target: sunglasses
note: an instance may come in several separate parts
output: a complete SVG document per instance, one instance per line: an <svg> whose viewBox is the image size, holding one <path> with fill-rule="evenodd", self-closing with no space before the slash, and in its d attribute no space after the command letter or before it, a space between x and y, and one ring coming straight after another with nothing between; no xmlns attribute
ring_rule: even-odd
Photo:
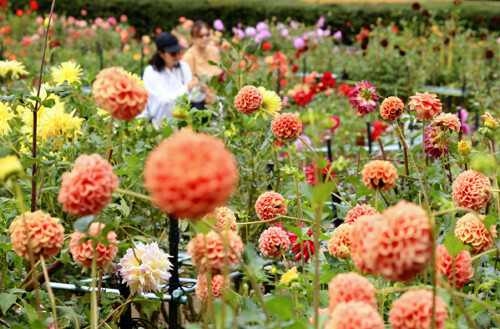
<svg viewBox="0 0 500 329"><path fill-rule="evenodd" d="M175 51L177 52L169 52L169 54L173 57L178 56L180 53L180 51Z"/></svg>

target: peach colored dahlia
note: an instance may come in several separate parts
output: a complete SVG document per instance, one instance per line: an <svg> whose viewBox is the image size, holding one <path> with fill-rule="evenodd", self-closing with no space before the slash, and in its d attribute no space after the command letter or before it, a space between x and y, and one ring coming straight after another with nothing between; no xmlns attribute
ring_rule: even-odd
<svg viewBox="0 0 500 329"><path fill-rule="evenodd" d="M435 117L434 116L433 124L437 126L440 126L447 127L451 130L458 133L460 130L461 124L459 119L456 114L446 113L442 113Z"/></svg>
<svg viewBox="0 0 500 329"><path fill-rule="evenodd" d="M361 205L357 205L353 208L347 212L344 222L348 224L353 224L357 221L359 217L366 215L371 215L378 214L378 211L374 208L368 204L363 204Z"/></svg>
<svg viewBox="0 0 500 329"><path fill-rule="evenodd" d="M88 240L80 244L79 240L88 236L84 233L76 231L71 236L70 247L70 251L75 261L86 267L91 268L94 251L92 240ZM110 245L107 246L99 242L96 249L97 264L97 268L103 268L108 266L115 257L118 250L117 244L116 233L112 231L108 232L106 238ZM92 236L96 236L100 234L106 225L95 222L90 224L89 228L89 232Z"/></svg>
<svg viewBox="0 0 500 329"><path fill-rule="evenodd" d="M287 141L299 136L302 131L302 123L298 115L294 113L284 113L282 114L278 114L273 120L271 124L271 128L275 137L282 140Z"/></svg>
<svg viewBox="0 0 500 329"><path fill-rule="evenodd" d="M255 208L257 215L260 220L269 220L274 218L279 215L286 215L287 211L287 208L284 197L280 194L271 190L260 195L256 201Z"/></svg>
<svg viewBox="0 0 500 329"><path fill-rule="evenodd" d="M211 286L211 290L212 298L213 299L221 298L223 294L225 294L229 289L229 283L227 280L224 284L224 278L221 274L217 274L212 276ZM205 273L203 273L198 275L197 282L195 290L197 297L203 302L207 303L209 299L209 295L207 283L207 277Z"/></svg>
<svg viewBox="0 0 500 329"><path fill-rule="evenodd" d="M259 88L252 86L248 85L241 88L234 100L234 103L237 110L245 114L252 114L259 109L262 105L263 101L263 97L262 93L257 89Z"/></svg>
<svg viewBox="0 0 500 329"><path fill-rule="evenodd" d="M353 301L354 302L341 303L337 306L331 315L330 319L324 324L324 329L384 329L384 322L378 313L375 308L363 302Z"/></svg>
<svg viewBox="0 0 500 329"><path fill-rule="evenodd" d="M397 170L391 162L383 160L374 160L364 165L362 172L362 180L366 187L372 190L387 191L395 185L398 178Z"/></svg>
<svg viewBox="0 0 500 329"><path fill-rule="evenodd" d="M351 237L352 225L351 225L345 223L340 225L335 229L333 234L329 240L327 248L328 248L329 254L333 257L343 259L349 257L350 253L349 248L351 244Z"/></svg>
<svg viewBox="0 0 500 329"><path fill-rule="evenodd" d="M377 248L378 242L378 237L381 233L382 227L379 222L385 221L381 214L376 214L372 215L366 215L359 217L357 221L353 225L351 236L351 246L350 255L357 269L364 273L371 274L376 274L376 264L371 257L374 248Z"/></svg>
<svg viewBox="0 0 500 329"><path fill-rule="evenodd" d="M236 221L236 217L233 211L226 207L217 207L214 211L204 216L204 218L214 217L217 221L215 225L216 229L222 232L227 229L237 232L238 228Z"/></svg>
<svg viewBox="0 0 500 329"><path fill-rule="evenodd" d="M468 250L463 250L457 255L456 255L454 260L455 266L455 280L457 289L461 289L469 282L473 275L472 263L470 254ZM451 256L447 249L444 245L439 245L436 249L436 268L438 276L445 275L450 285L453 286L453 269Z"/></svg>
<svg viewBox="0 0 500 329"><path fill-rule="evenodd" d="M259 248L264 256L265 257L274 258L278 258L282 256L281 251L286 252L290 247L290 240L287 234L287 232L280 227L273 226L263 231L259 239Z"/></svg>
<svg viewBox="0 0 500 329"><path fill-rule="evenodd" d="M471 254L478 254L491 248L494 242L492 238L497 238L497 233L496 228L493 224L489 227L492 237L483 223L485 216L483 215L476 215L472 213L467 213L457 221L454 233L457 238L463 243L471 246Z"/></svg>
<svg viewBox="0 0 500 329"><path fill-rule="evenodd" d="M400 117L404 110L404 104L402 100L398 97L391 96L383 100L380 106L380 113L383 119L389 121L393 121Z"/></svg>
<svg viewBox="0 0 500 329"><path fill-rule="evenodd" d="M329 302L329 308L330 312L333 312L339 304L353 301L358 302L362 302L376 309L377 305L375 295L375 287L369 280L361 275L354 272L347 273L341 273L336 275L330 282L328 286Z"/></svg>
<svg viewBox="0 0 500 329"><path fill-rule="evenodd" d="M410 97L411 100L409 104L411 112L415 109L418 120L422 121L431 119L437 115L442 112L442 105L436 94L429 94L428 92L422 93L417 92L415 95Z"/></svg>
<svg viewBox="0 0 500 329"><path fill-rule="evenodd" d="M452 185L452 198L458 207L464 207L475 211L479 211L485 207L489 201L491 185L489 179L482 174L473 170L468 170L458 175Z"/></svg>

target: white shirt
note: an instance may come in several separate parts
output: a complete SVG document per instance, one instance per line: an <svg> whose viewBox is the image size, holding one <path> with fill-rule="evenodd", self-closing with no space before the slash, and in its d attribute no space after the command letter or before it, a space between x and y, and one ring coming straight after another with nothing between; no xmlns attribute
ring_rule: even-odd
<svg viewBox="0 0 500 329"><path fill-rule="evenodd" d="M166 67L161 71L156 71L150 64L146 68L143 77L144 85L149 95L148 103L146 109L137 117L144 117L159 122L163 121L164 117L172 118L172 113L176 105L175 101L184 94L188 94L193 102L199 102L205 99L205 94L199 93L199 87L194 89L189 93L187 85L192 78L192 73L188 64L183 61L179 61L179 67L174 67L170 69Z"/></svg>

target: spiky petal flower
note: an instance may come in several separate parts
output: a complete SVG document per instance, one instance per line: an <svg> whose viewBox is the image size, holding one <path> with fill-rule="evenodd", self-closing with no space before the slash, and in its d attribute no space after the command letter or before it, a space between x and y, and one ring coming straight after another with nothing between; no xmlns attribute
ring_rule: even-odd
<svg viewBox="0 0 500 329"><path fill-rule="evenodd" d="M299 240L297 235L289 231L287 233L291 243L292 247L291 251L295 256L295 261L300 261L303 255L305 262L308 262L310 258L315 252L315 247L313 239L306 240L302 240L304 241ZM306 236L311 237L313 234L312 230L309 229Z"/></svg>
<svg viewBox="0 0 500 329"><path fill-rule="evenodd" d="M61 85L64 81L68 81L69 85L77 85L81 84L80 77L82 73L82 69L81 69L80 65L72 61L62 62L59 66L51 68L52 74L52 79L57 85Z"/></svg>
<svg viewBox="0 0 500 329"><path fill-rule="evenodd" d="M148 244L144 244L141 242L136 245L135 250L129 248L119 264L120 268L120 273L123 278L123 282L129 286L132 294L136 293L151 292L159 292L161 289L160 285L165 284L171 276L169 272L172 265L169 260L169 255L159 248L156 242Z"/></svg>
<svg viewBox="0 0 500 329"><path fill-rule="evenodd" d="M10 127L9 120L10 120L14 117L14 113L8 103L6 103L0 102L0 136L4 136L9 134L11 130Z"/></svg>
<svg viewBox="0 0 500 329"><path fill-rule="evenodd" d="M17 79L22 75L27 75L28 73L25 69L25 68L24 64L15 60L9 61L10 60L6 60L4 61L0 61L0 77L5 78L10 74L12 80L13 79Z"/></svg>
<svg viewBox="0 0 500 329"><path fill-rule="evenodd" d="M364 116L365 115L376 110L377 106L377 103L379 99L376 90L379 87L374 87L371 82L363 81L359 84L356 83L354 88L350 91L349 96L350 97L349 102L353 104L353 109L357 109L357 113L358 113Z"/></svg>
<svg viewBox="0 0 500 329"><path fill-rule="evenodd" d="M273 116L277 114L281 111L282 107L282 101L280 97L276 92L268 90L263 87L258 87L258 89L261 93L263 98L262 103L260 107L262 111Z"/></svg>
<svg viewBox="0 0 500 329"><path fill-rule="evenodd" d="M327 163L326 167L321 169L318 167L316 160L312 163L309 164L309 167L305 167L306 180L309 185L314 186L318 183L322 183L325 179L326 177L326 181L332 181L335 176L335 174L332 167L332 162L330 161L326 158L323 159L328 162ZM318 181L317 183L316 181L316 176L315 176L317 171L321 172L321 176Z"/></svg>

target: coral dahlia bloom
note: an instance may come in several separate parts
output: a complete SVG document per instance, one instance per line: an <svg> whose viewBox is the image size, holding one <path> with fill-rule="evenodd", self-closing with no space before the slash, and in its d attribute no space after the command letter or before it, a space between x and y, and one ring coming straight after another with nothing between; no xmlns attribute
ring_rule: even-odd
<svg viewBox="0 0 500 329"><path fill-rule="evenodd" d="M458 175L452 185L452 198L458 207L464 207L475 211L479 211L485 207L489 201L490 195L491 184L488 178L482 174L473 170L468 170Z"/></svg>
<svg viewBox="0 0 500 329"><path fill-rule="evenodd" d="M354 88L350 91L349 96L350 97L349 102L353 104L353 109L357 109L357 113L358 113L364 116L365 115L376 110L378 100L378 96L376 92L377 87L372 86L371 82L362 81L361 85L356 83Z"/></svg>
<svg viewBox="0 0 500 329"><path fill-rule="evenodd" d="M26 212L11 223L10 229L12 249L20 256L29 261L29 256L28 241L26 231L26 225L28 232L34 260L40 259L41 254L47 260L56 255L64 244L64 228L59 222L58 218L51 217L51 215L39 210L34 212Z"/></svg>
<svg viewBox="0 0 500 329"><path fill-rule="evenodd" d="M472 262L470 253L466 250L462 250L458 255L456 255L454 260L455 266L455 280L457 289L461 289L469 282L473 275ZM453 286L453 269L451 256L447 249L444 245L439 245L436 249L436 268L438 276L445 275L450 285Z"/></svg>
<svg viewBox="0 0 500 329"><path fill-rule="evenodd" d="M402 100L398 97L391 96L383 100L380 106L380 113L383 119L389 121L393 121L400 117L404 110L404 104Z"/></svg>
<svg viewBox="0 0 500 329"><path fill-rule="evenodd" d="M215 227L221 232L227 229L237 232L238 231L238 227L236 222L236 218L234 212L230 209L226 207L217 207L213 212L208 214L203 217L207 218L212 217L216 218L217 222L216 221Z"/></svg>
<svg viewBox="0 0 500 329"><path fill-rule="evenodd" d="M424 135L425 150L427 154L435 158L438 158L442 156L444 150L444 155L447 155L449 152L449 139L444 136L444 131L440 127L434 126L429 125L427 129L425 130Z"/></svg>
<svg viewBox="0 0 500 329"><path fill-rule="evenodd" d="M410 97L411 100L409 104L411 111L416 110L416 113L418 120L422 121L431 119L437 115L442 112L442 105L436 94L429 94L428 92L422 93L417 92L415 95Z"/></svg>
<svg viewBox="0 0 500 329"><path fill-rule="evenodd" d="M326 158L324 158L325 161L329 161L325 168L320 169L316 163L315 159L314 162L309 164L310 166L305 168L306 180L309 185L314 186L318 183L323 183L321 182L325 181L325 176L327 176L326 182L327 181L332 181L335 176L332 166L332 162ZM321 177L319 179L317 183L316 181L316 173L317 171L321 173Z"/></svg>
<svg viewBox="0 0 500 329"><path fill-rule="evenodd" d="M497 238L497 232L495 226L491 225L489 229L491 233L491 236L483 223L485 216L483 215L476 215L472 213L468 213L457 221L454 233L457 238L463 243L471 246L471 254L478 254L491 248L494 242L492 238Z"/></svg>
<svg viewBox="0 0 500 329"><path fill-rule="evenodd" d="M256 201L255 208L257 215L260 220L269 220L274 218L279 215L286 215L287 211L287 208L284 197L280 194L271 190L260 195Z"/></svg>
<svg viewBox="0 0 500 329"><path fill-rule="evenodd" d="M295 261L300 261L303 255L305 262L308 262L310 258L315 252L315 246L313 240L307 240L303 241L299 240L297 235L289 231L287 233L291 243L292 247L291 251L295 256ZM308 230L307 234L310 238L313 234L312 230Z"/></svg>
<svg viewBox="0 0 500 329"><path fill-rule="evenodd" d="M224 282L224 276L220 275L221 274L212 275L211 288L212 299L217 299L222 297L222 295L226 293L229 289L229 282ZM202 301L206 303L209 301L209 296L207 282L207 278L205 273L203 273L198 275L197 280L196 288L195 289L197 297Z"/></svg>
<svg viewBox="0 0 500 329"><path fill-rule="evenodd" d="M71 236L70 247L70 251L75 261L86 267L91 267L94 251L92 240L88 240L82 243L79 243L80 239L87 237L87 234L77 231L75 231ZM107 267L115 257L118 250L117 244L116 233L112 231L108 232L106 238L110 245L107 246L99 242L96 249L97 264L97 268ZM106 225L95 222L89 226L89 233L93 236L98 236L105 226Z"/></svg>
<svg viewBox="0 0 500 329"><path fill-rule="evenodd" d="M351 244L351 237L352 225L351 225L345 223L340 225L335 229L333 234L329 240L327 248L328 248L329 254L333 257L343 259L349 257L350 253L349 248Z"/></svg>
<svg viewBox="0 0 500 329"><path fill-rule="evenodd" d="M165 284L171 276L169 272L172 265L169 259L171 257L158 247L157 243L144 244L141 242L136 245L135 250L129 248L119 264L120 268L120 273L123 278L123 282L129 286L132 294L136 293L151 292L158 292L161 290L160 285Z"/></svg>
<svg viewBox="0 0 500 329"><path fill-rule="evenodd" d="M183 129L164 141L150 153L146 161L144 171L144 185L150 192L154 203L165 213L173 215L178 218L184 218L195 220L212 211L218 206L226 204L229 197L235 189L238 178L238 171L237 164L233 156L220 139L201 133L196 133L188 129Z"/></svg>
<svg viewBox="0 0 500 329"><path fill-rule="evenodd" d="M132 120L146 108L147 102L149 97L147 91L144 86L139 83L136 79L129 77L123 68L119 67L111 67L102 70L98 73L92 87L92 93L99 107L109 112L111 116L121 120Z"/></svg>
<svg viewBox="0 0 500 329"><path fill-rule="evenodd" d="M234 103L237 110L245 114L252 114L256 111L262 106L263 102L263 96L257 87L251 86L249 85L244 87L239 91L234 100Z"/></svg>
<svg viewBox="0 0 500 329"><path fill-rule="evenodd" d="M431 328L433 295L432 291L422 289L407 292L393 302L393 306L389 313L389 318L388 320L393 329L426 329ZM446 304L440 296L436 296L435 309L435 329L444 329L448 318L448 314Z"/></svg>
<svg viewBox="0 0 500 329"><path fill-rule="evenodd" d="M354 272L345 273L337 274L330 282L328 286L329 302L329 309L332 313L339 304L353 301L366 303L368 305L376 309L377 305L375 295L375 287L368 279L361 275Z"/></svg>
<svg viewBox="0 0 500 329"><path fill-rule="evenodd" d="M434 116L433 124L437 126L440 126L447 127L451 130L458 133L460 131L461 125L459 118L454 114L448 113L442 113L435 117Z"/></svg>
<svg viewBox="0 0 500 329"><path fill-rule="evenodd" d="M284 113L276 116L273 120L271 124L271 128L275 137L282 140L287 141L299 136L302 131L302 123L298 115L294 113Z"/></svg>
<svg viewBox="0 0 500 329"><path fill-rule="evenodd" d="M391 162L383 160L375 160L365 164L365 165L362 171L362 178L363 182L367 188L372 190L387 191L395 185L398 177L397 170Z"/></svg>
<svg viewBox="0 0 500 329"><path fill-rule="evenodd" d="M357 205L353 208L347 212L344 222L348 224L352 224L356 222L361 216L378 214L378 211L374 208L368 204L364 204L362 205Z"/></svg>
<svg viewBox="0 0 500 329"><path fill-rule="evenodd" d="M259 248L265 257L274 258L278 258L282 256L281 251L286 252L290 247L290 240L285 230L284 231L281 227L273 226L263 231L259 239Z"/></svg>
<svg viewBox="0 0 500 329"><path fill-rule="evenodd" d="M225 253L227 252L227 256L228 266L234 265L238 263L238 257L241 257L243 250L243 243L238 234L232 231L226 231L221 233L225 238L227 237L228 244L234 249L237 254L236 256L229 247L225 251L223 237L215 231L211 230L205 235L202 233L197 234L188 244L187 248L188 254L192 255L192 261L199 272L206 272L208 264L207 261L209 261L211 273L216 274L223 273Z"/></svg>
<svg viewBox="0 0 500 329"><path fill-rule="evenodd" d="M119 178L113 173L113 169L109 162L104 159L98 154L94 154L90 155L82 154L76 160L72 171L62 174L62 183L60 192L58 196L58 201L63 204L63 209L71 214L79 217L98 214L110 203L113 192L119 187Z"/></svg>
<svg viewBox="0 0 500 329"><path fill-rule="evenodd" d="M375 308L363 302L353 301L354 302L341 303L337 306L331 315L330 319L324 324L324 329L384 329L384 322L378 313Z"/></svg>
<svg viewBox="0 0 500 329"><path fill-rule="evenodd" d="M354 222L351 234L351 246L350 255L357 269L364 273L371 274L376 274L376 264L373 260L366 256L373 248L377 248L378 241L374 238L378 237L381 233L381 226L378 222L386 220L378 212L377 214L360 216L357 221Z"/></svg>

